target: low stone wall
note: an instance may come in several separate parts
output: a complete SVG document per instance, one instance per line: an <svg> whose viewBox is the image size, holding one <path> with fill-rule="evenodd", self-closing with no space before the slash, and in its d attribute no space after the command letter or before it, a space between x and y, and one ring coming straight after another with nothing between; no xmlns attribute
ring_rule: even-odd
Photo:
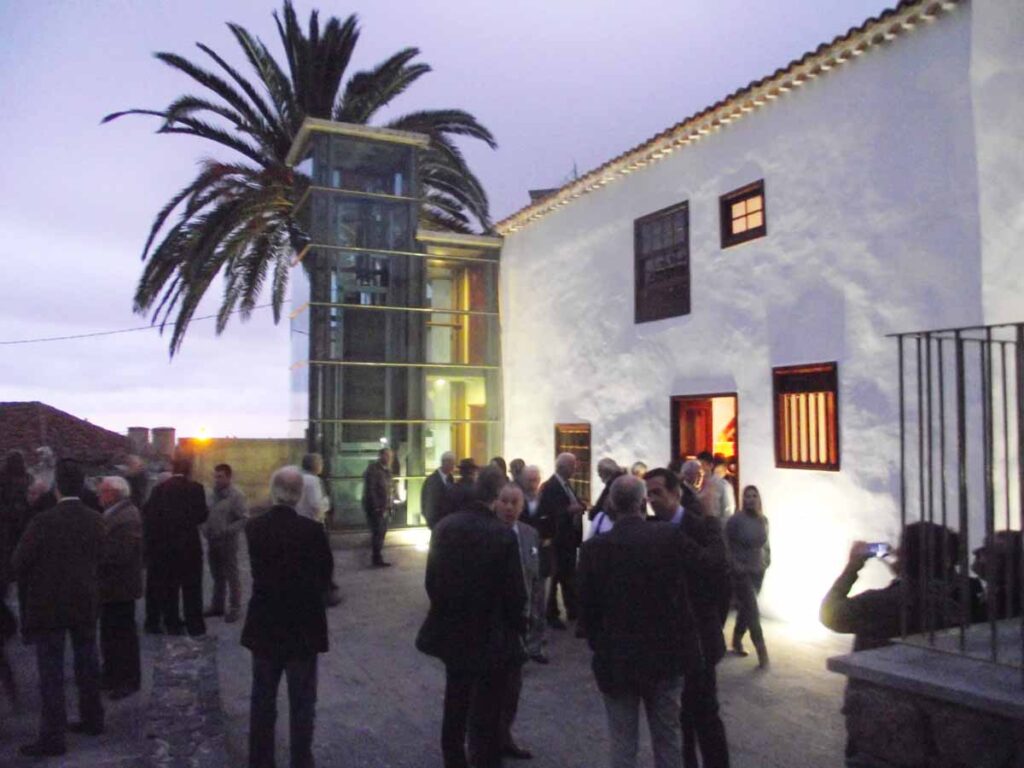
<svg viewBox="0 0 1024 768"><path fill-rule="evenodd" d="M967 632L963 653L953 651L960 646L956 632L939 633L931 646L921 639L827 659L828 669L846 675L849 681L843 708L848 735L856 745L858 766L885 768L1024 768L1024 684L1020 667L1020 620L999 626L1000 664L990 662L990 631L988 625L973 625Z"/></svg>
<svg viewBox="0 0 1024 768"><path fill-rule="evenodd" d="M1018 721L885 687L854 680L846 694L844 710L848 734L856 741L861 765L882 768L1024 768L1024 734Z"/></svg>
<svg viewBox="0 0 1024 768"><path fill-rule="evenodd" d="M143 764L149 768L223 768L228 765L224 717L220 699L217 659L217 637L209 635L199 638L167 637L155 663L152 689L147 710L146 733L148 748Z"/></svg>

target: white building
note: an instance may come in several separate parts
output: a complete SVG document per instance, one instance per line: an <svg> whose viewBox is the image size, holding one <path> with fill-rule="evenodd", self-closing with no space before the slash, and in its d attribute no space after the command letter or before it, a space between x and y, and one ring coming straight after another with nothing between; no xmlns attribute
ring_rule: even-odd
<svg viewBox="0 0 1024 768"><path fill-rule="evenodd" d="M892 540L898 535L899 457L896 348L888 333L1022 320L1024 284L1024 10L1018 0L908 1L682 122L504 220L501 286L506 455L552 464L556 424L579 425L575 440L589 436L592 467L600 456L659 465L704 439L729 452L733 416L740 483L759 486L771 524L773 559L762 600L765 611L792 619L815 619L820 598L843 565L851 539ZM822 366L802 378L782 366Z"/></svg>

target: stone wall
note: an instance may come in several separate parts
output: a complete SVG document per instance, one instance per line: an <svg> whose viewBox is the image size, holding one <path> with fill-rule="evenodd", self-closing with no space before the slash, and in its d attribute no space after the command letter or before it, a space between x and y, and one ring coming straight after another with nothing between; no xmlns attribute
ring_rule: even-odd
<svg viewBox="0 0 1024 768"><path fill-rule="evenodd" d="M189 452L194 456L193 478L209 487L212 483L214 466L223 462L232 466L235 484L245 493L251 507L257 507L269 504L269 482L271 474L279 467L289 464L299 464L305 451L305 442L300 439L274 438L268 439L246 438L216 438L212 439L182 438L179 442L179 448Z"/></svg>
<svg viewBox="0 0 1024 768"><path fill-rule="evenodd" d="M1024 768L1024 735L1018 721L921 696L909 695L906 691L854 680L847 692L844 709L848 734L857 746L857 753L862 765L881 768Z"/></svg>

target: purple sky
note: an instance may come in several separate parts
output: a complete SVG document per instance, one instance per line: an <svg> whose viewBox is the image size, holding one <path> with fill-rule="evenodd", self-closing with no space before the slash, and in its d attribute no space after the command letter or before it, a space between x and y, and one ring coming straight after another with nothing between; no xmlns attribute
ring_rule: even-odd
<svg viewBox="0 0 1024 768"><path fill-rule="evenodd" d="M193 177L196 161L211 150L190 138L153 135L157 122L135 117L100 127L103 114L128 107L161 108L191 87L187 79L150 57L162 49L202 60L192 43L201 41L243 66L224 21L240 22L278 51L270 0L146 0L67 0L0 4L0 144L5 148L0 187L0 342L135 327L148 321L131 312L131 298L140 269L139 253L153 216L170 195ZM434 70L397 101L394 114L426 107L460 107L471 112L494 132L500 145L496 152L466 144L467 156L487 188L496 220L525 205L529 188L560 185L576 167L582 173L891 5L883 0L780 0L762 5L743 0L529 0L478 2L376 0L358 5L320 4L326 14L359 13L363 30L353 67L370 67L401 47L417 45ZM211 321L194 322L181 353L169 362L166 338L151 330L82 340L0 346L0 400L40 400L120 432L130 425L178 427L181 436L206 428L211 435L280 436L287 433L287 321L275 327L266 309L247 323L233 322L223 336L215 338ZM196 315L212 314L220 303L215 289ZM303 18L315 4L303 1L296 4Z"/></svg>

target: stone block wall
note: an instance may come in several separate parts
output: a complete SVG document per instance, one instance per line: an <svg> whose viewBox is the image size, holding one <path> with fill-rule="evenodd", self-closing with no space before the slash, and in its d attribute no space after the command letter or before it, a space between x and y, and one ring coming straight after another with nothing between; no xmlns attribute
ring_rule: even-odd
<svg viewBox="0 0 1024 768"><path fill-rule="evenodd" d="M1019 721L909 693L905 691L859 680L851 682L846 694L844 709L848 734L857 746L859 765L877 768L1024 768L1024 734Z"/></svg>

